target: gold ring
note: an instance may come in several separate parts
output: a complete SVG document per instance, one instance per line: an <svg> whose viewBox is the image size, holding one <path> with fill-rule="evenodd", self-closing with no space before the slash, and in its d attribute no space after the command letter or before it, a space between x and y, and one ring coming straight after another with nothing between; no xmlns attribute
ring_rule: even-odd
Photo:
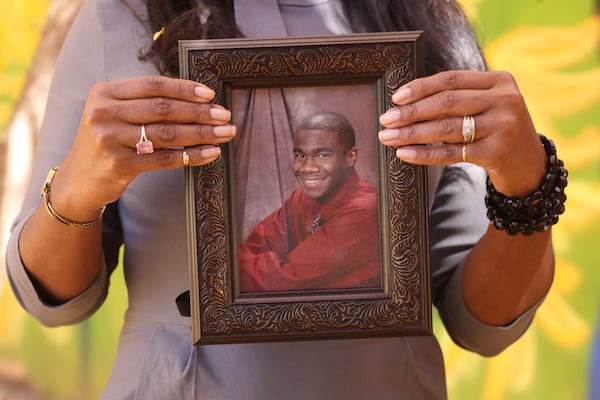
<svg viewBox="0 0 600 400"><path fill-rule="evenodd" d="M463 118L462 130L463 140L464 143L469 143L474 141L475 139L475 122L474 118L470 115L465 115Z"/></svg>
<svg viewBox="0 0 600 400"><path fill-rule="evenodd" d="M466 163L467 161L467 145L466 143L462 145L462 161Z"/></svg>
<svg viewBox="0 0 600 400"><path fill-rule="evenodd" d="M189 165L190 159L189 153L188 153L184 150L182 153L182 158L183 166L186 167Z"/></svg>
<svg viewBox="0 0 600 400"><path fill-rule="evenodd" d="M144 124L142 124L141 127L141 132L140 139L136 145L136 150L137 154L150 154L154 152L153 143L147 138Z"/></svg>

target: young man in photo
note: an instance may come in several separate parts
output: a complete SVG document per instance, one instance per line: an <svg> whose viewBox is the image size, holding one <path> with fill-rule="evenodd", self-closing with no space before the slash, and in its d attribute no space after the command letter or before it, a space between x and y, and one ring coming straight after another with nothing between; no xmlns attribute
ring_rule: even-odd
<svg viewBox="0 0 600 400"><path fill-rule="evenodd" d="M241 292L248 292L377 287L380 283L378 198L376 189L366 180L360 178L354 167L358 157L354 129L346 118L337 113L325 112L311 115L300 122L293 135L293 170L299 186L285 201L283 206L258 223L248 237L239 247L239 276Z"/></svg>

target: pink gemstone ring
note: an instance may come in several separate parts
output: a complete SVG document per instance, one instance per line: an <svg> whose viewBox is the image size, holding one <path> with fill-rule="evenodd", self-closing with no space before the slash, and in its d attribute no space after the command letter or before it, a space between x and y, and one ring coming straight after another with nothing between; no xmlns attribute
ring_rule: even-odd
<svg viewBox="0 0 600 400"><path fill-rule="evenodd" d="M147 138L145 130L145 126L143 123L141 126L141 134L140 139L138 143L136 143L136 148L137 154L150 154L154 152L153 143Z"/></svg>

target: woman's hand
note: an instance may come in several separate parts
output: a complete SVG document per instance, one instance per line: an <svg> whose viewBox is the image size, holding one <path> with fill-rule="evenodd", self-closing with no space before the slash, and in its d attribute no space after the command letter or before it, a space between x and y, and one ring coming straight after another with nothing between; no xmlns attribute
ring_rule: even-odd
<svg viewBox="0 0 600 400"><path fill-rule="evenodd" d="M522 96L512 76L505 72L447 71L428 77L416 79L398 89L391 98L396 105L381 115L380 122L385 128L379 134L379 139L384 145L397 147L397 156L404 161L416 164L443 165L464 161L463 156L469 162L477 164L486 169L496 189L508 197L523 197L537 189L546 172L546 156ZM470 114L475 120L475 141L463 144L463 118Z"/></svg>
<svg viewBox="0 0 600 400"><path fill-rule="evenodd" d="M380 121L385 128L379 134L380 141L385 145L397 147L397 156L402 160L416 164L445 165L466 160L485 168L496 190L508 197L524 197L538 189L546 173L547 156L535 129L524 101L511 75L503 72L449 71L428 77L417 79L398 89L391 98L395 105L381 116ZM486 324L499 326L509 324L546 294L552 283L554 267L550 230L529 235L509 235L491 224L466 257L462 281L462 295L467 307L474 316ZM463 136L463 120L470 115L475 120L475 141Z"/></svg>
<svg viewBox="0 0 600 400"><path fill-rule="evenodd" d="M202 165L215 160L220 154L219 144L227 142L235 136L235 127L229 124L231 113L220 105L209 103L215 97L215 92L203 85L192 81L155 76L150 76L122 81L97 84L90 91L74 145L58 171L52 189L52 202L54 207L72 219L84 221L94 219L101 207L118 199L132 180L142 172L155 170L181 168L184 164L183 146L189 158L189 165ZM137 154L135 145L141 140L142 126L154 149L153 153Z"/></svg>

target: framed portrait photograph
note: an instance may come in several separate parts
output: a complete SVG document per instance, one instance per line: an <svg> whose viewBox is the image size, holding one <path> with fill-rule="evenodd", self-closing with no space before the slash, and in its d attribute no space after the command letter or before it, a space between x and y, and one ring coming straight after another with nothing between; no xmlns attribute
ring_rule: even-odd
<svg viewBox="0 0 600 400"><path fill-rule="evenodd" d="M417 31L286 38L199 40L179 41L181 77L205 84L217 92L214 101L230 110L237 133L232 142L222 145L222 157L205 166L186 167L186 200L190 279L190 302L193 343L198 345L228 343L351 338L431 334L431 309L426 168L397 160L394 149L383 146L377 141L378 116L392 106L391 95L398 87L423 74L422 33Z"/></svg>

